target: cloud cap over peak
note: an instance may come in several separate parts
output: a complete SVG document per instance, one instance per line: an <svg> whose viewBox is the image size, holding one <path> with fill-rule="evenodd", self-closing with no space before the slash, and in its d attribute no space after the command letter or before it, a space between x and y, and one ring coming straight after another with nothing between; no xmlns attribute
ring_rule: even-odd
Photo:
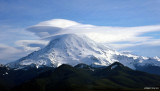
<svg viewBox="0 0 160 91"><path fill-rule="evenodd" d="M82 24L74 21L63 19L52 19L47 21L41 22L36 25L29 27L28 30L34 33L40 37L43 38L59 34L67 34L71 33L76 34L84 34L95 41L105 43L125 42L131 42L132 44L135 43L141 42L142 45L142 42L154 41L158 41L152 37L154 36L146 36L148 35L142 36L142 35L146 33L153 32L155 32L160 31L160 25L141 26L135 27L120 27L102 26L98 26L87 24ZM143 44L145 44L144 42Z"/></svg>

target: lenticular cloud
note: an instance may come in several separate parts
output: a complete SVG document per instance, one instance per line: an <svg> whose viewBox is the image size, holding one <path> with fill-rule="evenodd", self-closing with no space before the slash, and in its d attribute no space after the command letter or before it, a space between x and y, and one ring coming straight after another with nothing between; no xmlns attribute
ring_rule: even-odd
<svg viewBox="0 0 160 91"><path fill-rule="evenodd" d="M151 36L140 36L148 32L160 31L160 25L147 26L135 27L116 27L102 26L98 26L87 24L82 24L74 21L63 19L53 19L51 20L50 20L38 23L37 25L34 25L28 28L27 30L34 33L41 38L46 38L54 35L65 34L84 34L93 40L97 42L107 43L124 42L128 42L133 44L134 43L144 44L148 42L149 41L157 41L157 39L155 39Z"/></svg>

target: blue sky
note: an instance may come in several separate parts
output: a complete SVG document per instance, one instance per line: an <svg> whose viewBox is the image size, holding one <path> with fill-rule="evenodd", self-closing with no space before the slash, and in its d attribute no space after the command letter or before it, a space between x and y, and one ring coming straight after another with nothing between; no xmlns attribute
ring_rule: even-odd
<svg viewBox="0 0 160 91"><path fill-rule="evenodd" d="M35 33L28 31L27 30L28 27L32 26L44 21L54 19L64 19L77 22L83 24L88 24L96 26L100 26L121 27L128 27L149 26L153 26L160 25L160 0L0 0L0 53L5 55L0 55L0 62L4 63L9 62L13 60L15 60L31 52L32 51L24 51L22 47L24 45L17 44L18 41L23 40L32 40L32 43L36 40L40 39L39 36L36 36ZM160 46L158 45L146 45L143 43L145 45L139 45L138 43L135 47L131 46L126 48L125 47L121 48L118 48L118 50L128 50L139 55L150 56L160 56L160 53L157 51L160 51ZM143 37L144 36L150 37L152 38L148 40L151 42L155 39L156 43L160 43L157 39L160 39L160 31L155 31L145 32L142 34L137 35L136 37L139 36ZM136 42L131 41L127 41L127 45L129 43L131 43L132 45ZM118 41L117 43L121 42L122 43L126 43L126 42L122 41ZM8 52L9 49L14 51L16 52ZM38 42L35 43L43 44L44 43ZM19 55L17 54L22 54L20 53L24 53L24 55ZM6 56L9 55L11 56Z"/></svg>
<svg viewBox="0 0 160 91"><path fill-rule="evenodd" d="M95 25L116 26L135 26L150 25L159 24L160 20L159 18L160 14L160 1L158 0L107 0L0 0L0 24L13 25L17 27L23 27L35 24L39 22L55 18L60 18L72 20L83 23L91 24Z"/></svg>

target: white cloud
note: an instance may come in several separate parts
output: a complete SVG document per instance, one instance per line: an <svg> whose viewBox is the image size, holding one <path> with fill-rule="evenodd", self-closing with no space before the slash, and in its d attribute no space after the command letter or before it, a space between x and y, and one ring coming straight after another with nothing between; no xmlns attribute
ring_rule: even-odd
<svg viewBox="0 0 160 91"><path fill-rule="evenodd" d="M47 45L49 41L45 40L20 40L16 42L16 46L17 45L25 49L23 50L28 52L29 51L36 51L43 47Z"/></svg>
<svg viewBox="0 0 160 91"><path fill-rule="evenodd" d="M21 52L21 51L13 47L7 45L1 44L0 45L0 50L3 52L12 54L13 53L18 52L16 53L20 52Z"/></svg>
<svg viewBox="0 0 160 91"><path fill-rule="evenodd" d="M6 45L2 44L0 44L0 63L6 63L10 61L14 61L18 59L16 58L19 58L25 55L26 53L22 51L24 50L21 50L21 49Z"/></svg>
<svg viewBox="0 0 160 91"><path fill-rule="evenodd" d="M45 22L41 22L38 24L34 26L49 26L54 27L65 28L76 25L77 25L81 24L74 21L63 19L51 19L53 20L43 21Z"/></svg>
<svg viewBox="0 0 160 91"><path fill-rule="evenodd" d="M145 45L154 46L160 46L160 39L152 39L148 41L146 41L141 43L141 45Z"/></svg>
<svg viewBox="0 0 160 91"><path fill-rule="evenodd" d="M108 43L116 45L115 42L130 42L127 44L121 44L121 47L127 47L139 45L145 44L154 45L158 45L159 41L160 40L152 38L152 36L140 36L143 34L150 32L160 31L160 25L143 26L135 27L119 27L101 26L97 26L86 24L81 24L73 21L62 19L53 19L48 21L40 22L39 24L32 26L29 28L27 29L32 32L33 32L38 35L42 38L51 36L59 34L65 34L72 33L79 34L83 34L87 35L87 36L95 41L104 43ZM153 43L148 43L151 42Z"/></svg>
<svg viewBox="0 0 160 91"><path fill-rule="evenodd" d="M29 39L27 40L33 39L37 39L40 37L35 36L32 32L26 31L25 28L20 28L9 26L4 25L0 25L0 43L3 44L15 46L17 45L14 45L14 42L20 40L20 39L23 40Z"/></svg>
<svg viewBox="0 0 160 91"><path fill-rule="evenodd" d="M32 32L39 36L40 37L45 37L49 36L53 34L57 34L64 31L62 30L71 26L74 26L79 25L81 24L73 21L62 19L52 19L52 20L41 22L39 24L32 26L29 28L27 30Z"/></svg>

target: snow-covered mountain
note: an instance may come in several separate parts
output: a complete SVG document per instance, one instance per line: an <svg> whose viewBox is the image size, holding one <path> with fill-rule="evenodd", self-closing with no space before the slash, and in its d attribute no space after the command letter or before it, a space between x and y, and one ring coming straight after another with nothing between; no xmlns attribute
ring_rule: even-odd
<svg viewBox="0 0 160 91"><path fill-rule="evenodd" d="M156 57L155 58L151 58L140 56L138 56L126 53L120 53L114 50L113 50L106 46L95 42L84 36L81 36L73 34L65 34L63 35L59 35L52 37L52 39L48 45L44 48L38 51L36 51L32 53L27 56L20 59L14 62L7 64L9 66L13 68L23 68L27 66L31 66L33 65L39 67L44 66L48 66L57 67L63 64L69 64L74 66L80 63L82 63L94 66L107 66L117 61L118 62L122 63L124 65L129 67L133 69L137 69L134 67L138 66L151 65L156 66L160 66L160 58Z"/></svg>

